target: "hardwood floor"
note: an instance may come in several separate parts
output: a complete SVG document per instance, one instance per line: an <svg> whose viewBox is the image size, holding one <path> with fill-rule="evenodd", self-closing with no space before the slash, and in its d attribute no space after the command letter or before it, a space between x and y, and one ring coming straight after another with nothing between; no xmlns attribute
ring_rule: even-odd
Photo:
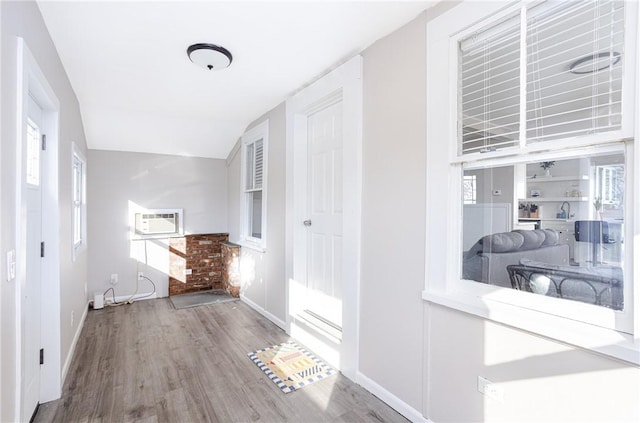
<svg viewBox="0 0 640 423"><path fill-rule="evenodd" d="M35 422L273 422L407 422L403 417L367 391L339 374L289 394L283 394L257 367L247 356L248 352L289 340L287 334L240 301L178 310L173 309L168 299L139 301L134 304L89 312L66 380L61 399L40 406Z"/></svg>

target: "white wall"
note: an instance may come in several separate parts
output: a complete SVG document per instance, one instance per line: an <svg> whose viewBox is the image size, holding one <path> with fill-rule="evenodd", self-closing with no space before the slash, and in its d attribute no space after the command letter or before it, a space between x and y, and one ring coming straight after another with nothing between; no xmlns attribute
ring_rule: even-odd
<svg viewBox="0 0 640 423"><path fill-rule="evenodd" d="M88 203L89 275L88 293L92 297L94 292L103 292L110 288L110 274L118 273L118 282L114 287L116 296L131 295L136 291L136 276L138 269L155 282L159 296L168 296L168 273L169 263L168 240L164 239L131 242L129 229L130 211L137 206L149 209L158 208L182 208L184 212L184 230L186 234L227 233L227 181L225 161L217 159L195 158L153 154L90 150L88 160ZM145 280L140 286L140 293L151 293L151 286Z"/></svg>
<svg viewBox="0 0 640 423"><path fill-rule="evenodd" d="M285 280L285 125L285 104L282 103L249 125L247 131L269 118L269 136L267 174L267 243L265 252L261 252L245 247L241 249L242 286L241 293L244 298L252 303L278 323L282 325L285 320L286 289ZM238 242L240 238L240 162L239 145L235 147L227 160L229 216L228 224L231 242Z"/></svg>
<svg viewBox="0 0 640 423"><path fill-rule="evenodd" d="M34 2L0 2L1 16L1 83L2 87L0 128L2 141L0 158L2 170L1 193L1 219L0 250L1 254L0 309L1 374L0 421L15 421L18 417L14 415L16 396L16 314L16 281L6 282L5 255L7 251L18 248L15 230L16 220L16 167L17 129L16 100L18 86L16 62L17 58L16 35L23 38L60 102L60 124L58 148L58 166L60 229L60 304L61 356L63 361L69 357L72 341L80 326L82 314L86 306L87 253L81 253L74 263L71 252L71 143L75 142L81 152L86 153L86 142L78 102L43 21L37 6ZM72 312L76 318L70 324Z"/></svg>
<svg viewBox="0 0 640 423"><path fill-rule="evenodd" d="M480 421L503 422L540 422L547 421L570 422L591 422L640 421L640 370L624 363L466 314L436 305L427 306L429 318L424 320L432 329L426 346L429 356L428 376L424 379L428 387L428 396L424 397L428 405L428 417L434 422L471 422ZM477 376L482 376L500 385L505 392L502 403L477 393Z"/></svg>

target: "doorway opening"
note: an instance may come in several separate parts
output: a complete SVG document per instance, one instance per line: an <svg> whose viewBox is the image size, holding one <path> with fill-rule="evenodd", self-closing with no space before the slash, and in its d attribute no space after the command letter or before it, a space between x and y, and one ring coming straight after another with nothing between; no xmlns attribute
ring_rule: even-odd
<svg viewBox="0 0 640 423"><path fill-rule="evenodd" d="M287 331L293 336L354 381L358 366L358 340L360 241L362 98L361 74L362 58L357 56L303 90L287 102L287 208L293 211L287 218Z"/></svg>

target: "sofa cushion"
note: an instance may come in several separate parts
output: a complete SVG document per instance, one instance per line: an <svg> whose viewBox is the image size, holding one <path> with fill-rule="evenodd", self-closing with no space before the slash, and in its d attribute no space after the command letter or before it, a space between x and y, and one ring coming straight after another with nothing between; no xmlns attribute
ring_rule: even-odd
<svg viewBox="0 0 640 423"><path fill-rule="evenodd" d="M524 235L514 232L506 232L487 235L483 237L465 254L464 258L470 258L481 253L502 253L516 251L520 249L524 241Z"/></svg>
<svg viewBox="0 0 640 423"><path fill-rule="evenodd" d="M559 234L556 230L552 229L542 229L542 230L545 234L545 239L541 246L542 247L550 246L558 244L559 240Z"/></svg>
<svg viewBox="0 0 640 423"><path fill-rule="evenodd" d="M546 236L545 232L541 230L516 230L512 231L522 235L524 239L523 243L520 248L522 250L531 250L535 249L540 248L545 240Z"/></svg>
<svg viewBox="0 0 640 423"><path fill-rule="evenodd" d="M522 246L524 242L524 235L514 232L506 232L504 233L498 233L485 236L481 240L483 249L482 253L504 253L519 250Z"/></svg>

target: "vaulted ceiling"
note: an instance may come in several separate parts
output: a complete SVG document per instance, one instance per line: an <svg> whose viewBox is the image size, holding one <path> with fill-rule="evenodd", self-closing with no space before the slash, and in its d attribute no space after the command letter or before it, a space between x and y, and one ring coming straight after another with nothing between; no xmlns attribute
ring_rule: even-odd
<svg viewBox="0 0 640 423"><path fill-rule="evenodd" d="M60 2L40 0L38 5L79 101L89 149L129 151L220 158L225 158L248 124L327 71L414 18L432 3L395 1L327 2L257 2L235 1L218 2L148 1L140 2L118 1L108 2L86 1ZM195 43L211 43L223 46L233 53L233 63L225 70L210 71L192 64L186 53L187 46Z"/></svg>

